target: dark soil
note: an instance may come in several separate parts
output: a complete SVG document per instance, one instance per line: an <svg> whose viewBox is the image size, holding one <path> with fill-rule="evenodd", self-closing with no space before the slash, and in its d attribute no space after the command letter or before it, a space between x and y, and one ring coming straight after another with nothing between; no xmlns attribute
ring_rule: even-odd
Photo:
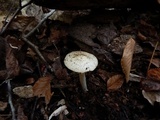
<svg viewBox="0 0 160 120"><path fill-rule="evenodd" d="M115 46L112 43L113 39L121 35L134 35L136 41L143 51L141 53L137 47L138 53L134 53L132 64L132 73L145 77L149 63L154 47L152 46L159 37L160 31L159 24L160 26L159 20L160 16L159 11L139 11L133 10L129 11L125 10L118 10L114 11L92 11L89 15L76 17L71 24L58 21L47 20L44 26L41 28L30 38L33 43L37 45L47 61L53 69L53 72L48 70L46 74L52 75L53 79L51 81L51 91L54 92L48 105L47 106L44 97L40 97L23 98L11 92L13 104L15 109L16 117L20 120L46 120L51 113L58 108L57 104L61 99L65 100L69 114L65 115L59 115L51 119L54 120L160 120L160 105L157 101L153 106L143 97L141 82L137 82L129 81L127 84L124 79L123 85L118 89L110 92L107 88L107 81L112 75L119 74L124 76L120 62L122 55L121 49L122 44L127 43L121 40L122 43L117 43L119 47ZM39 59L38 55L26 54L27 49L26 44L22 44L22 48L18 50L13 49L13 52L19 62L19 66L21 69L19 74L12 77L11 84L11 89L19 86L32 85L32 87L45 72L46 65ZM78 74L71 71L66 68L63 62L65 56L68 53L76 50L83 50L92 53L97 57L99 62L98 67L94 71L86 73L87 80L87 84L89 91L85 93L83 91L80 84ZM11 120L11 110L8 101L7 83L3 83L6 76L1 80L0 91L0 101L7 102L8 106L3 110L0 111L0 119L5 120ZM5 39L7 35L13 36L17 39L20 38L21 30L20 33L13 29L7 31L3 36ZM138 32L140 32L148 39L144 42L142 38L138 37ZM157 48L155 55L156 58L160 58L159 49ZM103 26L108 26L107 30L102 30ZM145 21L148 25L141 24L141 21ZM2 59L0 61L4 61L5 57L1 56ZM30 82L28 78L33 78L33 81ZM51 57L55 59L53 61L49 56L51 52ZM113 32L109 35L108 29ZM113 52L114 47L118 52ZM107 46L111 43L112 48ZM156 66L151 65L151 69ZM52 33L52 29L56 30ZM56 32L56 36L52 35ZM105 53L101 51L105 49ZM25 63L27 67L23 67ZM45 35L42 34L46 31Z"/></svg>

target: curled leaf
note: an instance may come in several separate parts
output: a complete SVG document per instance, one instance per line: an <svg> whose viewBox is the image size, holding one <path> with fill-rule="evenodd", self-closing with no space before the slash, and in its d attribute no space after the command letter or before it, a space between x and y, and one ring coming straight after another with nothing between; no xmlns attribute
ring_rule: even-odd
<svg viewBox="0 0 160 120"><path fill-rule="evenodd" d="M130 81L129 80L129 76L131 68L133 53L134 53L135 43L134 39L130 38L127 43L124 49L123 54L121 61L121 64L124 75L125 73L126 82Z"/></svg>

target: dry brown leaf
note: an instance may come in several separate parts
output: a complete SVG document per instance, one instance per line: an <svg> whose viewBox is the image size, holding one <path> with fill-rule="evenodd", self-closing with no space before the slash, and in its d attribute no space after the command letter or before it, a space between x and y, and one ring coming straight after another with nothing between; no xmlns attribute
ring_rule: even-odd
<svg viewBox="0 0 160 120"><path fill-rule="evenodd" d="M106 82L109 78L109 77L113 75L114 74L110 75L112 74L106 71L107 70L98 69L98 75Z"/></svg>
<svg viewBox="0 0 160 120"><path fill-rule="evenodd" d="M124 49L123 54L121 61L121 64L124 75L125 73L126 82L130 81L129 80L129 76L131 68L132 60L133 55L135 47L135 43L134 39L130 38L127 43Z"/></svg>
<svg viewBox="0 0 160 120"><path fill-rule="evenodd" d="M142 90L142 93L145 99L147 99L150 104L153 105L154 105L154 102L160 102L160 92L147 92L144 90Z"/></svg>
<svg viewBox="0 0 160 120"><path fill-rule="evenodd" d="M15 57L12 50L8 44L6 44L6 64L7 74L9 78L17 76L19 73L20 69L18 61Z"/></svg>
<svg viewBox="0 0 160 120"><path fill-rule="evenodd" d="M153 91L160 91L160 82L158 82L151 80L143 80L142 82L141 80L141 85L142 89L148 92Z"/></svg>
<svg viewBox="0 0 160 120"><path fill-rule="evenodd" d="M14 94L15 94L22 98L29 98L33 97L33 90L31 85L27 85L29 86L23 86L15 87L13 90Z"/></svg>
<svg viewBox="0 0 160 120"><path fill-rule="evenodd" d="M9 29L12 29L27 33L28 32L29 32L36 26L38 22L35 17L29 16L17 16L11 23L9 27Z"/></svg>
<svg viewBox="0 0 160 120"><path fill-rule="evenodd" d="M152 80L160 82L160 68L154 68L149 70L148 70L147 74L147 78Z"/></svg>
<svg viewBox="0 0 160 120"><path fill-rule="evenodd" d="M61 38L66 37L67 34L65 30L61 29L59 29L52 27L50 30L51 32L49 37L48 40L49 43L55 43L55 44L59 42Z"/></svg>
<svg viewBox="0 0 160 120"><path fill-rule="evenodd" d="M23 109L21 105L19 105L17 113L17 120L28 120L28 117L24 114Z"/></svg>
<svg viewBox="0 0 160 120"><path fill-rule="evenodd" d="M43 97L45 97L45 101L47 105L50 101L52 95L51 90L50 82L52 79L52 77L51 76L48 76L44 77L39 78L39 80L34 84L33 88L33 92L34 96Z"/></svg>
<svg viewBox="0 0 160 120"><path fill-rule="evenodd" d="M12 78L18 75L19 74L19 70L20 70L18 61L14 55L12 49L6 41L7 40L1 37L0 38L0 44L1 42L0 47L0 52L1 50L0 55L1 58L0 63L0 79Z"/></svg>
<svg viewBox="0 0 160 120"><path fill-rule="evenodd" d="M0 101L0 111L4 111L7 107L8 103L6 102ZM1 119L0 118L0 120L1 120Z"/></svg>
<svg viewBox="0 0 160 120"><path fill-rule="evenodd" d="M143 41L147 40L147 37L140 32L138 32L138 35L137 35L139 39Z"/></svg>
<svg viewBox="0 0 160 120"><path fill-rule="evenodd" d="M107 88L109 91L113 91L119 89L122 85L124 81L124 79L122 75L118 74L116 75L115 75L108 79L107 84Z"/></svg>
<svg viewBox="0 0 160 120"><path fill-rule="evenodd" d="M157 67L157 68L160 67L160 59L159 58L156 58L152 59L151 63ZM150 60L149 59L149 61L150 61Z"/></svg>

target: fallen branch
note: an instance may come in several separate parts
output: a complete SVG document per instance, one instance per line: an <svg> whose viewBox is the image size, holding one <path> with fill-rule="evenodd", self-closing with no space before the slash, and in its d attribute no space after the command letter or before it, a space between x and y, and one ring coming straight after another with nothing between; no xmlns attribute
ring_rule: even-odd
<svg viewBox="0 0 160 120"><path fill-rule="evenodd" d="M2 35L6 30L16 16L21 10L22 9L27 6L33 2L33 0L30 0L29 2L22 6L20 5L19 7L14 14L10 20L6 25L5 23L1 30L0 35ZM6 20L7 20L7 19L6 18Z"/></svg>
<svg viewBox="0 0 160 120"><path fill-rule="evenodd" d="M44 16L44 17L38 24L35 28L26 35L23 36L26 38L27 38L33 34L44 22L45 21L49 18L47 17L50 17L55 11L55 9L52 10Z"/></svg>
<svg viewBox="0 0 160 120"><path fill-rule="evenodd" d="M46 65L49 70L52 71L53 71L51 67L47 62L39 50L38 47L28 40L28 36L29 37L41 26L44 22L45 21L49 18L47 17L50 17L55 11L56 10L51 10L50 12L45 15L45 16L39 23L35 28L26 35L24 35L22 36L22 40L30 46L36 53L40 58Z"/></svg>
<svg viewBox="0 0 160 120"><path fill-rule="evenodd" d="M12 79L10 79L5 82L7 82L8 92L8 100L11 110L12 116L12 120L16 120L15 111L15 109L13 105L11 91L11 87L10 80Z"/></svg>

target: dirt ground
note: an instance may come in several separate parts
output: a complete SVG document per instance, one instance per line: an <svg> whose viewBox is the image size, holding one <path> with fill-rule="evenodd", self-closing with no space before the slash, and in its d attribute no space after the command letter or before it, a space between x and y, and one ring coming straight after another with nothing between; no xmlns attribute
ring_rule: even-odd
<svg viewBox="0 0 160 120"><path fill-rule="evenodd" d="M40 54L37 53L31 44L23 41L23 35L31 31L40 21L34 16L27 17L23 15L15 18L0 38L1 43L0 48L0 57L1 55L0 64L0 120L9 120L13 119L13 113L17 120L47 120L52 113L60 107L64 105L68 111L65 115L64 111L53 116L50 120L160 120L160 112L159 95L156 100L154 96L146 99L142 93L143 90L150 93L151 95L159 92L160 88L159 77L157 72L157 79L152 81L149 76L152 72L148 73L149 69L158 69L160 64L160 45L158 44L160 31L160 11L158 10L146 11L148 10L121 9L107 10L66 11L65 12L59 11L57 17L52 16L50 19L45 20L43 24L32 35L27 38L30 42L39 48ZM83 91L80 83L78 73L69 70L64 64L64 59L67 54L73 51L85 51L91 53L97 57L98 61L98 65L95 70L86 73L88 92ZM132 53L133 57L126 59L132 63L130 69L130 64L122 64L122 56L123 56L130 52L131 47L124 53L125 46L130 39L135 40L135 46ZM126 67L128 72L140 76L137 78L130 77L128 81L126 81L126 76L128 75L125 70ZM62 98L66 102L62 104L58 104ZM41 60L40 55L44 56L46 61ZM148 100L153 99L153 106ZM151 64L148 70L148 67L151 62ZM24 86L29 86L28 89ZM10 107L12 103L13 108ZM12 96L11 100L8 99ZM8 80L10 81L10 87Z"/></svg>

